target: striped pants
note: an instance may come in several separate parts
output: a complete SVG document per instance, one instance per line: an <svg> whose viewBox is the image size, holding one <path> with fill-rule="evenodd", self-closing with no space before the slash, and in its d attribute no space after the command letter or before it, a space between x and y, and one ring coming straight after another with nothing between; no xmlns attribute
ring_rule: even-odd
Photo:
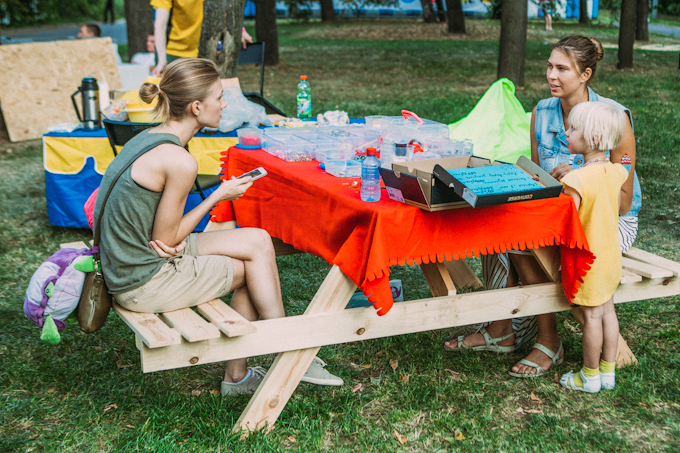
<svg viewBox="0 0 680 453"><path fill-rule="evenodd" d="M481 257L483 278L486 283L487 289L501 289L506 287L509 273L509 258L507 253L500 253L491 255L482 255ZM515 347L518 347L528 342L534 338L538 331L537 324L535 316L512 318L513 330L515 334ZM632 245L637 235L638 229L638 216L628 216L626 217L619 217L619 232L620 244L622 253L626 252ZM480 325L479 328L486 327L492 323L487 322Z"/></svg>

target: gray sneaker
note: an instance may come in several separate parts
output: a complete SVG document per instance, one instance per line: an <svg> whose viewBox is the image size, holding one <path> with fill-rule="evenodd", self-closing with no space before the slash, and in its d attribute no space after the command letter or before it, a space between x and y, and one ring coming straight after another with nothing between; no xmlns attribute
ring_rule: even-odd
<svg viewBox="0 0 680 453"><path fill-rule="evenodd" d="M301 381L317 385L330 386L340 386L344 384L344 381L339 377L332 374L325 369L326 363L318 357L315 357L306 372Z"/></svg>
<svg viewBox="0 0 680 453"><path fill-rule="evenodd" d="M240 383L231 383L221 382L221 396L231 396L251 394L255 392L265 376L267 372L263 367L248 367L250 375Z"/></svg>

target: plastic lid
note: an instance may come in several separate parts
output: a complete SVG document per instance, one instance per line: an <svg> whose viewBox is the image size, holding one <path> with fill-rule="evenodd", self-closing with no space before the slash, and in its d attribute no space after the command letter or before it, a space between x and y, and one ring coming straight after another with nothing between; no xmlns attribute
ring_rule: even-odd
<svg viewBox="0 0 680 453"><path fill-rule="evenodd" d="M377 151L376 148L367 148L367 155L376 155Z"/></svg>
<svg viewBox="0 0 680 453"><path fill-rule="evenodd" d="M301 75L300 78L302 80L307 80L307 76L305 75Z"/></svg>

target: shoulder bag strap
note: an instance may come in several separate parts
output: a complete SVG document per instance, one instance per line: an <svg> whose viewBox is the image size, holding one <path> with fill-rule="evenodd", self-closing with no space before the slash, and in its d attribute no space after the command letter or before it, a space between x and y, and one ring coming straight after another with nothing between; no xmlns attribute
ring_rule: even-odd
<svg viewBox="0 0 680 453"><path fill-rule="evenodd" d="M177 144L170 140L161 140L163 141L156 142L146 147L139 152L131 159L129 163L120 170L111 183L104 197L100 211L95 228L93 247L99 247L101 222L106 202L115 184L125 171L141 156L152 149L162 144L168 143ZM99 260L99 254L98 252L94 254L96 260Z"/></svg>

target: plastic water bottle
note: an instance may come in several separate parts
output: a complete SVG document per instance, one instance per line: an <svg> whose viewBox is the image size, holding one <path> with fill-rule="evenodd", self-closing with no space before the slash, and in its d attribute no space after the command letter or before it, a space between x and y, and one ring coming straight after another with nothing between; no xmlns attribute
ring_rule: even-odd
<svg viewBox="0 0 680 453"><path fill-rule="evenodd" d="M301 75L300 78L301 79L298 85L297 100L297 117L304 120L311 118L312 105L311 88L306 75Z"/></svg>
<svg viewBox="0 0 680 453"><path fill-rule="evenodd" d="M379 201L381 197L380 184L380 174L379 172L380 162L376 156L376 148L367 148L367 156L362 163L362 176L361 199L362 201L373 202Z"/></svg>

